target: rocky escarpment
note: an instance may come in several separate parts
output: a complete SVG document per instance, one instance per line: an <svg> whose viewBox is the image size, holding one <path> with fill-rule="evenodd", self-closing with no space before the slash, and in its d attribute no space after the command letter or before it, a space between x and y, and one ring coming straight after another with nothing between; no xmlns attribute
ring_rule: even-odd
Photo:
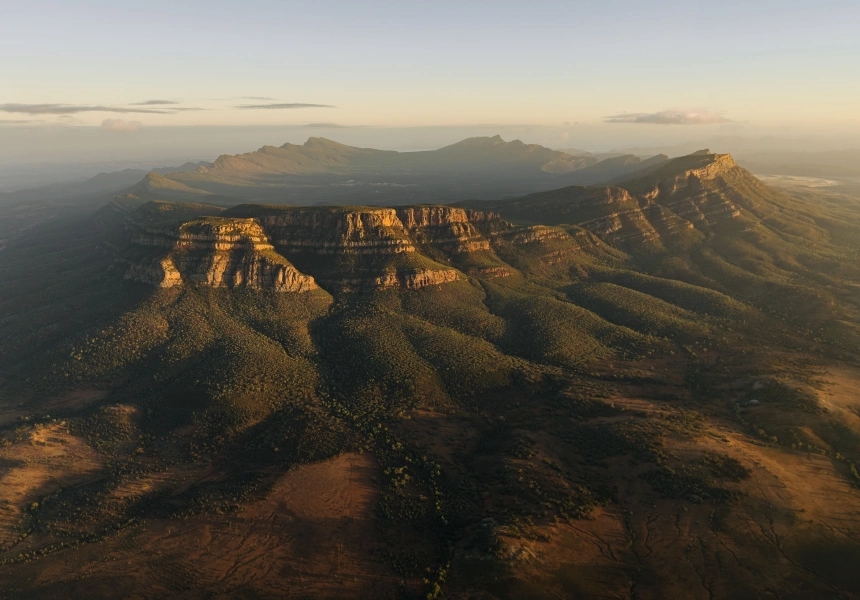
<svg viewBox="0 0 860 600"><path fill-rule="evenodd" d="M633 178L619 181L616 185L598 188L575 186L533 194L510 200L468 203L469 207L493 210L510 220L550 224L576 225L590 231L612 246L628 252L648 252L688 248L704 239L713 229L740 216L742 208L755 212L766 203L770 193L756 178L738 166L729 154L713 154L706 150L691 155L656 163Z"/></svg>
<svg viewBox="0 0 860 600"><path fill-rule="evenodd" d="M691 155L671 160L645 175L618 184L638 206L633 207L631 202L627 202L629 209L605 216L605 221L588 221L579 223L614 244L629 250L661 246L684 245L702 239L702 233L696 230L708 231L713 226L740 216L740 208L733 198L732 187L739 178L754 178L738 167L729 154L712 154L706 150Z"/></svg>
<svg viewBox="0 0 860 600"><path fill-rule="evenodd" d="M364 207L295 207L243 205L228 210L226 214L236 217L256 219L269 236L277 251L288 258L304 272L311 273L323 286L336 290L400 288L413 289L454 281L459 277L458 272L471 272L475 257L479 255L482 267L503 267L502 262L492 256L488 234L511 227L497 215L445 206L421 206L396 208Z"/></svg>
<svg viewBox="0 0 860 600"><path fill-rule="evenodd" d="M414 289L451 282L470 273L494 278L514 272L495 255L490 246L490 236L512 227L495 214L444 206L423 206L396 208L356 207L298 207L239 205L214 216L188 218L194 207L153 201L133 212L127 229L126 277L164 287L193 283L222 287L242 286L283 291L303 291L314 288L318 282L331 291L355 291L393 288Z"/></svg>
<svg viewBox="0 0 860 600"><path fill-rule="evenodd" d="M738 167L729 156L703 152L666 162L647 174L615 186L596 188L574 186L505 201L482 203L471 207L426 205L396 207L293 207L262 205L239 205L213 216L220 209L209 207L207 217L189 218L190 212L206 205L174 205L152 202L135 211L129 229L130 257L126 277L166 287L189 283L226 287L242 286L283 291L304 291L318 284L331 291L359 291L391 288L414 289L447 283L468 276L483 278L509 277L521 270L578 268L577 263L613 248L628 253L688 248L702 240L710 229L739 215L742 201L754 209L757 180ZM562 227L516 227L502 218Z"/></svg>
<svg viewBox="0 0 860 600"><path fill-rule="evenodd" d="M556 225L575 225L593 233L609 244L626 251L663 248L664 244L677 242L680 236L694 226L651 200L635 196L625 189L616 187L590 188L574 186L530 195L518 199L491 203L492 210L500 211L506 218Z"/></svg>
<svg viewBox="0 0 860 600"><path fill-rule="evenodd" d="M643 178L623 183L624 187L671 211L679 217L702 229L740 216L740 207L733 200L730 191L732 180L743 177L746 172L737 165L729 154L712 154L706 150L670 161L666 166Z"/></svg>
<svg viewBox="0 0 860 600"><path fill-rule="evenodd" d="M484 212L448 206L418 206L398 208L398 215L412 238L421 251L439 261L456 267L468 275L485 278L508 277L516 271L499 258L491 246L491 238L497 233L509 230L513 226L494 212Z"/></svg>
<svg viewBox="0 0 860 600"><path fill-rule="evenodd" d="M457 254L490 250L489 235L510 228L509 224L502 220L500 216L491 212L483 212L448 206L418 206L397 209L398 216L411 237L420 245L436 247L446 253Z"/></svg>
<svg viewBox="0 0 860 600"><path fill-rule="evenodd" d="M538 225L511 229L493 236L492 243L494 249L501 258L518 269L535 275L550 276L562 275L596 259L615 260L624 257L622 253L605 243L597 236L588 230L576 226L556 227Z"/></svg>
<svg viewBox="0 0 860 600"><path fill-rule="evenodd" d="M420 254L394 209L367 207L292 207L245 205L229 209L228 214L255 218L269 235L278 252L288 257L304 272L311 273L325 287L333 291L360 291L391 288L415 289L456 280L458 271L436 262Z"/></svg>
<svg viewBox="0 0 860 600"><path fill-rule="evenodd" d="M559 206L560 219L580 221L578 225L516 227L493 212L458 207L425 205L394 208L368 207L291 207L241 204L214 216L187 219L189 209L149 205L139 208L129 226L126 277L166 288L189 283L231 288L240 286L281 291L306 291L318 285L332 292L367 291L393 288L411 290L452 282L467 277L494 279L529 272L552 276L594 260L616 260L624 256L617 250L634 249L688 232L694 226L652 200L637 198L621 188L585 189L563 189L541 197L531 207L546 215Z"/></svg>
<svg viewBox="0 0 860 600"><path fill-rule="evenodd" d="M283 292L303 292L317 288L313 278L300 272L285 258L275 252L265 233L256 220L215 217L206 217L191 220L173 226L165 224L158 226L146 221L133 221L128 225L129 244L124 257L128 265L124 278L140 281L162 287L172 287L187 283L230 288L245 287Z"/></svg>
<svg viewBox="0 0 860 600"><path fill-rule="evenodd" d="M332 207L312 207L302 208L248 205L242 205L228 210L227 214L234 216L250 216L256 219L270 236L275 246L286 253L303 252L318 254L393 254L414 252L415 248L395 210L390 208Z"/></svg>

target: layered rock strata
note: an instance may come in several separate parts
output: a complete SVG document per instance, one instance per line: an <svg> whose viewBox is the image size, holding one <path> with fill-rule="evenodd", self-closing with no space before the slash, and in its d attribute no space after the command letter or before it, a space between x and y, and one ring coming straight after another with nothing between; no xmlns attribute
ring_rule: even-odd
<svg viewBox="0 0 860 600"><path fill-rule="evenodd" d="M670 210L678 216L700 227L713 225L736 218L740 215L740 208L725 192L728 180L737 177L743 177L745 172L737 165L729 154L712 154L704 152L680 159L697 159L701 162L666 178L662 178L650 189L643 192L641 197L661 205ZM635 181L631 187L637 186Z"/></svg>
<svg viewBox="0 0 860 600"><path fill-rule="evenodd" d="M486 258L492 254L488 234L510 227L496 215L446 206L421 206L396 208L364 207L310 207L300 208L276 206L243 205L229 209L228 214L236 217L257 219L272 241L276 250L288 258L302 270L313 274L324 287L339 290L381 289L390 288L413 289L450 282L458 279L458 268L470 273L472 265L468 258L481 254L483 263L493 268L505 266L499 261Z"/></svg>
<svg viewBox="0 0 860 600"><path fill-rule="evenodd" d="M588 230L578 227L554 227L538 225L513 229L493 236L493 247L506 261L523 270L537 274L550 275L557 272L564 272L594 258L617 258L621 254L606 244L597 236Z"/></svg>
<svg viewBox="0 0 860 600"><path fill-rule="evenodd" d="M757 179L736 164L729 154L713 154L707 150L661 163L656 168L646 169L645 174L604 187L573 186L533 194L516 199L481 203L468 203L471 207L492 209L509 219L553 225L575 225L590 231L609 244L626 252L659 251L669 248L688 248L705 237L713 228L739 217L743 208L756 212L756 198L767 198L769 192Z"/></svg>
<svg viewBox="0 0 860 600"><path fill-rule="evenodd" d="M125 275L126 279L141 281L161 287L171 287L187 283L201 284L214 287L268 289L280 292L304 292L317 287L312 277L299 272L287 259L275 252L260 224L252 219L210 217L188 221L174 227L154 227L146 223L132 222L129 226L131 244L140 260L131 261Z"/></svg>
<svg viewBox="0 0 860 600"><path fill-rule="evenodd" d="M127 278L163 287L193 284L230 288L243 287L300 293L321 286L333 292L378 290L393 288L411 290L448 283L468 275L488 279L510 276L539 264L548 267L571 267L584 254L607 253L599 237L610 238L622 246L630 230L646 231L635 200L624 191L599 195L593 206L583 207L593 218L582 227L515 227L494 213L447 206L418 206L394 208L358 207L296 207L241 205L214 216L167 222L163 215L188 215L183 211L151 206L138 209L128 227Z"/></svg>
<svg viewBox="0 0 860 600"><path fill-rule="evenodd" d="M487 235L507 229L511 226L501 219L497 214L446 206L417 206L397 209L397 213L412 238L420 245L432 246L450 254L458 254L489 250L490 244Z"/></svg>
<svg viewBox="0 0 860 600"><path fill-rule="evenodd" d="M286 252L309 252L317 254L394 254L416 251L413 244L394 209L380 208L355 209L325 208L270 208L249 206L230 209L231 213L239 214L243 212L258 213L257 219L278 248Z"/></svg>

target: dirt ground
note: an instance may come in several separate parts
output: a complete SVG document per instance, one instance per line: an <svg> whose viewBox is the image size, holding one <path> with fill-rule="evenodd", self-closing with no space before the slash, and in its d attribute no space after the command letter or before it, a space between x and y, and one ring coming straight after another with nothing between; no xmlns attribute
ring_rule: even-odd
<svg viewBox="0 0 860 600"><path fill-rule="evenodd" d="M34 598L82 598L103 597L148 598L170 596L188 598L331 598L388 597L393 594L399 579L371 557L376 540L375 513L376 493L370 480L376 469L370 454L345 454L331 460L298 468L282 476L264 499L247 504L239 514L195 516L184 520L148 520L99 543L59 552L13 570L2 566L4 579L14 577L16 583L7 588L9 597ZM15 587L28 590L16 594Z"/></svg>

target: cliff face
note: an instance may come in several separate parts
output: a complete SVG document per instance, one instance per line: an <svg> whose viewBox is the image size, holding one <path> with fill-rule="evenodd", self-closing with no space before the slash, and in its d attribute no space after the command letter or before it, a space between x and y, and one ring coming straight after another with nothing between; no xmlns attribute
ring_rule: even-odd
<svg viewBox="0 0 860 600"><path fill-rule="evenodd" d="M458 272L476 275L478 267L507 267L491 252L489 235L511 227L497 215L447 206L418 206L397 208L357 207L314 207L300 208L246 205L232 208L228 213L237 217L255 217L270 237L277 251L287 257L303 271L310 273L328 289L339 290L400 288L413 289L454 281L459 277ZM500 275L503 270L495 269L492 273Z"/></svg>
<svg viewBox="0 0 860 600"><path fill-rule="evenodd" d="M316 287L316 280L331 291L354 291L392 288L413 289L455 281L464 273L502 276L512 273L491 251L489 236L512 227L494 214L443 206L422 206L401 208L347 207L311 207L303 208L244 205L232 208L218 216L166 222L164 215L188 215L165 206L143 206L134 215L128 227L129 244L132 249L125 277L163 287L192 283L230 288L240 286L281 291L305 291Z"/></svg>
<svg viewBox="0 0 860 600"><path fill-rule="evenodd" d="M435 247L447 254L460 254L490 250L488 235L506 229L510 226L496 214L445 206L422 206L397 209L398 215L410 235L418 244Z"/></svg>
<svg viewBox="0 0 860 600"><path fill-rule="evenodd" d="M602 188L570 187L486 205L517 219L564 227L514 227L495 212L448 206L423 205L394 208L372 207L295 207L256 205L239 205L214 216L190 217L196 209L212 216L211 206L151 203L136 210L129 226L131 253L126 277L164 287L189 283L231 288L239 286L297 292L313 289L318 284L331 291L357 291L393 288L414 289L447 283L466 276L491 278L508 277L522 270L574 268L583 256L606 252L596 241L624 252L659 251L671 247L688 247L702 239L711 228L740 215L740 205L753 211L760 185L728 156L703 152L666 162L637 179Z"/></svg>
<svg viewBox="0 0 860 600"><path fill-rule="evenodd" d="M658 161L639 175L610 186L597 188L575 186L533 194L512 200L470 204L476 208L485 206L508 218L554 225L576 225L593 233L609 244L627 252L658 251L670 248L687 248L703 239L713 229L740 216L742 208L755 212L767 199L769 192L757 179L736 164L729 154L713 154L706 150L694 154L666 161Z"/></svg>
<svg viewBox="0 0 860 600"><path fill-rule="evenodd" d="M651 181L646 180L630 182L630 189L641 189L642 197L662 206L698 227L705 228L740 216L740 208L725 191L731 184L732 180L743 176L744 170L740 169L729 154L712 154L704 152L677 159L678 165L673 165L674 161L653 176ZM675 172L661 172L675 166Z"/></svg>
<svg viewBox="0 0 860 600"><path fill-rule="evenodd" d="M614 259L642 248L660 249L665 242L697 235L693 224L654 199L633 195L622 188L568 188L511 202L536 219L553 214L567 222L560 226L514 226L494 212L447 206L369 207L291 207L241 204L214 216L187 219L188 210L146 206L136 211L128 228L129 247L125 277L163 287L193 284L230 288L243 287L300 293L320 286L331 292L368 291L393 288L411 290L448 283L468 276L489 279L508 277L523 271L553 276L599 257Z"/></svg>
<svg viewBox="0 0 860 600"><path fill-rule="evenodd" d="M177 286L183 283L182 278L171 257L164 257L164 258L148 261L140 264L134 263L129 264L125 274L125 279L151 284L157 287L166 288Z"/></svg>
<svg viewBox="0 0 860 600"><path fill-rule="evenodd" d="M265 233L255 220L208 217L182 223L177 226L164 225L157 227L145 222L131 222L129 226L131 253L137 255L138 261L131 260L125 275L126 279L136 280L162 287L172 287L187 283L204 284L212 287L270 289L281 292L304 292L317 287L312 277L302 274L282 256L275 253Z"/></svg>
<svg viewBox="0 0 860 600"><path fill-rule="evenodd" d="M289 208L276 211L272 214L261 214L257 218L261 225L272 237L273 243L284 252L301 251L319 254L339 254L346 253L369 254L392 254L416 251L395 210L382 208L354 209L307 208Z"/></svg>

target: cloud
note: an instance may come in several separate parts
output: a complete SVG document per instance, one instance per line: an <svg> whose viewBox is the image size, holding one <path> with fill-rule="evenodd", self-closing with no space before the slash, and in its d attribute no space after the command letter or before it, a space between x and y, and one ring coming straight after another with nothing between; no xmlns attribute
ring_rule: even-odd
<svg viewBox="0 0 860 600"><path fill-rule="evenodd" d="M252 96L246 96L242 98L245 99L251 100L268 101L273 101L278 99L270 97Z"/></svg>
<svg viewBox="0 0 860 600"><path fill-rule="evenodd" d="M719 113L701 109L694 110L668 109L654 113L627 113L605 117L604 121L608 123L660 124L665 125L696 125L726 123L731 123L732 121L724 117Z"/></svg>
<svg viewBox="0 0 860 600"><path fill-rule="evenodd" d="M128 121L121 119L105 119L102 123L102 128L112 132L127 133L139 131L143 126L143 124L137 121Z"/></svg>
<svg viewBox="0 0 860 600"><path fill-rule="evenodd" d="M308 123L303 127L314 128L345 128L349 126L336 123L328 122L318 122L316 123Z"/></svg>
<svg viewBox="0 0 860 600"><path fill-rule="evenodd" d="M142 102L132 103L129 105L134 106L147 106L170 105L175 105L180 103L178 101L164 100L155 99L151 100L147 100Z"/></svg>
<svg viewBox="0 0 860 600"><path fill-rule="evenodd" d="M137 113L156 114L170 114L169 111L158 109L114 107L99 105L77 105L55 104L31 104L7 103L5 104L0 104L0 112L13 113L22 113L32 115L60 115L75 114L87 112Z"/></svg>
<svg viewBox="0 0 860 600"><path fill-rule="evenodd" d="M331 105L302 103L281 103L277 104L267 104L239 105L234 108L245 110L249 109L265 109L269 110L288 109L315 108L335 108Z"/></svg>

